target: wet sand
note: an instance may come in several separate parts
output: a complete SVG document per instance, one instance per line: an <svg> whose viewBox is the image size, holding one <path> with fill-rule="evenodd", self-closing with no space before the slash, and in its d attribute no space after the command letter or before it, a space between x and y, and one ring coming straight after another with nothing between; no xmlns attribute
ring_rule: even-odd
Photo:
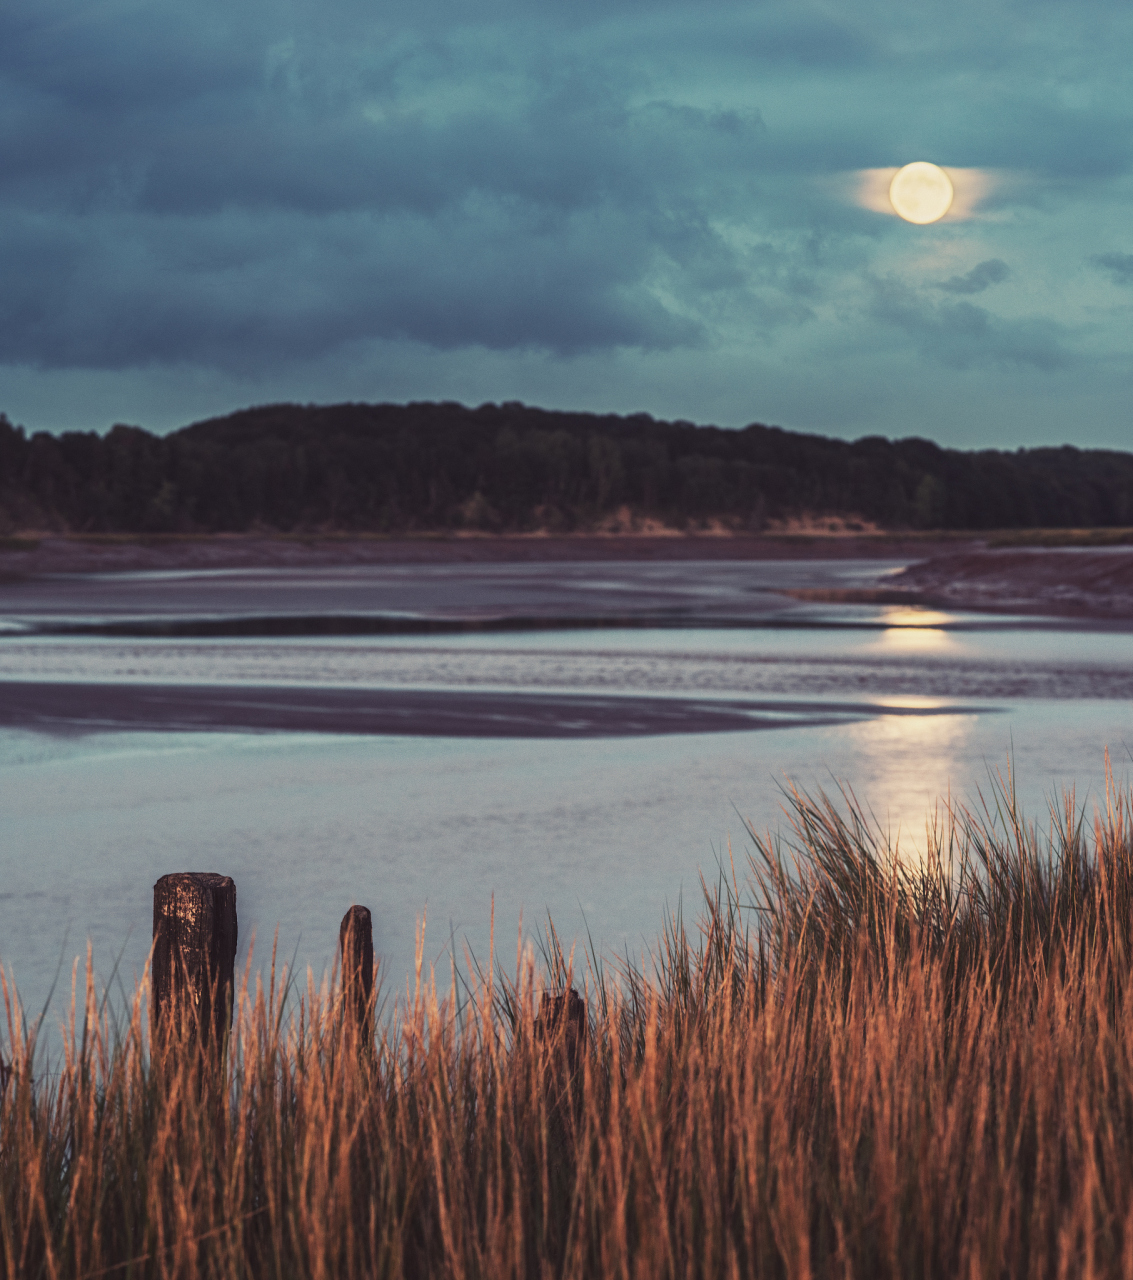
<svg viewBox="0 0 1133 1280"><path fill-rule="evenodd" d="M725 560L760 561L855 559L915 560L955 548L956 540L879 536L734 535L593 535L388 538L378 537L296 537L217 534L202 537L135 539L108 536L90 538L50 536L27 540L23 547L0 544L0 582L48 574L146 572L230 569L303 569L326 566L424 564Z"/></svg>
<svg viewBox="0 0 1133 1280"><path fill-rule="evenodd" d="M908 564L906 558L764 561L723 560L420 563L367 564L58 574L42 574L0 584L0 631L62 635L180 637L372 636L482 630L531 631L626 626L752 625L787 616L810 616L816 610L789 600L785 589L871 586Z"/></svg>
<svg viewBox="0 0 1133 1280"><path fill-rule="evenodd" d="M978 538L881 535L796 536L703 534L662 536L610 535L384 538L378 537L277 537L242 535L150 539L50 537L0 547L0 586L60 575L147 573L223 570L298 570L360 566L464 565L626 562L800 562L855 560L903 561L908 567L879 586L866 589L786 588L784 594L810 602L918 605L985 612L1102 620L1133 620L1133 547L989 549Z"/></svg>
<svg viewBox="0 0 1133 1280"><path fill-rule="evenodd" d="M1066 618L1133 619L1133 548L1117 547L1110 549L1045 548L1023 549L965 549L938 555L911 566L891 580L894 589L910 592L920 600L950 608L1009 614L1024 613Z"/></svg>
<svg viewBox="0 0 1133 1280"><path fill-rule="evenodd" d="M1128 698L1130 671L1112 663L962 660L916 618L894 623L887 604L1060 617L1077 630L1127 631L1133 615L1133 550L1039 550L919 547L936 553L910 565L889 539L812 538L790 559L775 540L702 538L489 539L295 543L277 539L217 539L159 544L50 542L25 553L27 571L1 582L0 725L59 734L111 729L235 730L494 738L576 738L724 732L836 723L883 713L861 698ZM407 653L322 646L323 650L264 644L273 638L358 637L398 633L720 627L887 631L911 625L912 652L753 655L743 661L669 660L664 672L647 651L603 658L534 653L517 665L515 654L431 655L448 672L449 689L388 686L441 684L436 672L402 672ZM533 552L573 555L552 570ZM231 554L258 562L254 567L217 564ZM631 555L637 542L659 553L643 562ZM568 687L595 681L621 687L604 691ZM211 645L205 650L174 644L174 637ZM121 644L128 637L148 638L149 648ZM302 563L261 563L276 555ZM867 540L876 558L860 554Z"/></svg>
<svg viewBox="0 0 1133 1280"><path fill-rule="evenodd" d="M870 704L724 700L660 697L545 694L418 690L141 685L14 682L0 685L0 726L53 733L159 730L165 732L240 730L467 738L600 738L670 734L736 732L849 723L879 715L954 715L972 711L963 707L899 708Z"/></svg>
<svg viewBox="0 0 1133 1280"><path fill-rule="evenodd" d="M862 588L789 587L784 594L797 601L816 604L898 605L966 612L1116 622L1133 622L1133 550L1121 546L1108 549L1046 548L1000 550L968 547L913 562L878 585Z"/></svg>

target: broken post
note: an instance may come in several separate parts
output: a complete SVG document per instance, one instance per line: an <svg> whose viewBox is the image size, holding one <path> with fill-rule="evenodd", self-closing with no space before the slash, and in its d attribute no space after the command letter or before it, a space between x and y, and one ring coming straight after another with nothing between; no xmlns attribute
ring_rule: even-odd
<svg viewBox="0 0 1133 1280"><path fill-rule="evenodd" d="M536 1039L548 1046L559 1046L568 1071L572 1074L577 1070L585 1044L587 1031L586 1005L575 989L572 987L558 994L545 992L541 995L539 1012L535 1026Z"/></svg>
<svg viewBox="0 0 1133 1280"><path fill-rule="evenodd" d="M235 882L229 877L213 873L176 873L163 876L154 885L153 945L151 972L151 1034L154 1038L175 1029L181 1034L193 1027L204 1045L211 1039L220 1046L231 1024L234 989L234 966L238 936Z"/></svg>
<svg viewBox="0 0 1133 1280"><path fill-rule="evenodd" d="M370 1041L372 1013L371 1000L374 973L373 968L372 916L368 907L354 905L345 913L340 926L340 943L344 1023L354 1029L360 1047L366 1048Z"/></svg>

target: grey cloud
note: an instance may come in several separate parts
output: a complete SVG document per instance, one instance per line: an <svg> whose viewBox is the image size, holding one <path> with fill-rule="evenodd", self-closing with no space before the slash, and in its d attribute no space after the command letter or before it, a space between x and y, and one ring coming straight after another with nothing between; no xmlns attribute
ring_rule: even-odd
<svg viewBox="0 0 1133 1280"><path fill-rule="evenodd" d="M76 6L12 0L0 15L0 77L70 110L93 113L104 120L130 115L139 109L168 110L198 102L220 90L239 91L259 76L261 57L253 6L243 23L234 13L222 22L219 12L204 5L191 9L162 2L122 5L96 3L76 12Z"/></svg>
<svg viewBox="0 0 1133 1280"><path fill-rule="evenodd" d="M436 213L481 190L571 209L606 200L646 208L661 200L687 204L727 186L714 175L744 173L767 134L757 111L695 109L658 100L629 107L623 87L611 91L607 67L600 60L548 74L518 61L513 102L478 101L438 119L425 115L419 100L443 101L482 74L475 51L439 58L422 80L414 43L398 55L383 53L382 85L361 90L348 72L337 96L324 81L337 75L308 54L296 54L298 91L289 77L250 71L243 84L201 74L199 100L191 111L151 102L144 91L127 120L104 102L76 115L49 94L20 94L10 81L0 82L8 128L0 124L0 190L18 188L35 204L61 201L82 207L122 203L160 213L210 213L233 207L288 208L312 212L397 208ZM129 69L107 62L106 78L130 82ZM400 68L412 70L399 84Z"/></svg>
<svg viewBox="0 0 1133 1280"><path fill-rule="evenodd" d="M951 277L947 280L935 283L932 287L949 293L970 295L982 292L991 286L1007 279L1010 274L1009 267L1000 259L989 259L979 263L964 275Z"/></svg>
<svg viewBox="0 0 1133 1280"><path fill-rule="evenodd" d="M1133 254L1126 254L1114 252L1095 256L1090 260L1094 265L1109 272L1114 283L1121 285L1133 285Z"/></svg>
<svg viewBox="0 0 1133 1280"><path fill-rule="evenodd" d="M438 347L539 348L566 354L612 345L660 349L701 340L697 325L659 303L641 281L654 269L654 251L615 219L573 218L543 228L513 227L496 210L467 211L446 221L343 215L328 221L287 214L252 219L240 214L201 225L178 218L151 224L135 218L0 225L0 272L9 284L0 296L0 352L5 360L55 367L126 367L185 360L240 372L261 370L282 359L315 357L360 338L408 338ZM38 264L34 270L20 270L28 258Z"/></svg>
<svg viewBox="0 0 1133 1280"><path fill-rule="evenodd" d="M694 297L743 288L747 276L738 256L709 224L707 206L723 207L712 169L740 173L765 132L757 111L701 109L654 101L630 109L584 68L546 83L524 80L520 114L481 107L432 120L395 102L388 115L368 120L350 95L335 109L287 111L290 81L259 91L271 110L254 111L220 79L212 87L225 109L168 116L166 129L133 138L121 159L122 133L90 128L69 139L56 111L43 111L41 134L26 151L37 195L23 211L10 211L0 232L0 266L8 288L0 299L0 358L53 367L119 367L182 360L238 370L270 367L271 359L313 357L357 339L406 338L444 349L463 345L573 352L613 346L661 349L705 340ZM733 205L749 206L756 191L750 178L731 179ZM670 302L659 302L655 283L662 279Z"/></svg>
<svg viewBox="0 0 1133 1280"><path fill-rule="evenodd" d="M875 62L881 53L880 43L861 27L831 17L829 13L801 9L780 11L769 7L748 9L737 24L735 11L725 10L714 18L699 11L693 23L689 23L688 40L700 55L710 54L731 59L740 57L761 68L768 67L775 73L797 68L830 71L862 68Z"/></svg>
<svg viewBox="0 0 1133 1280"><path fill-rule="evenodd" d="M908 337L924 356L954 369L965 369L983 366L1024 366L1048 373L1074 364L1075 357L1065 343L1065 334L1060 325L1044 318L1002 319L984 308L965 301L935 303L924 300L911 288L894 279L871 279L873 296L869 311L872 318Z"/></svg>
<svg viewBox="0 0 1133 1280"><path fill-rule="evenodd" d="M963 0L955 23L869 0L846 18L777 0L705 10L633 0L562 5L476 0L455 12L439 0L289 4L106 0L78 10L67 0L6 0L0 21L0 362L117 368L184 361L241 372L371 339L572 354L612 347L658 350L709 345L725 330L734 342L815 321L817 307L899 230L889 221L821 195L811 176L891 162L902 148L937 147L946 163L1017 163L1027 153L1054 171L1124 165L1120 107L1111 98L1073 108L1034 83L1033 69L1051 50L994 34L1002 14ZM1054 367L1066 357L1056 329L1007 323L965 303L878 300L877 318L903 326L935 359ZM1005 276L995 258L935 287L954 296L977 294Z"/></svg>

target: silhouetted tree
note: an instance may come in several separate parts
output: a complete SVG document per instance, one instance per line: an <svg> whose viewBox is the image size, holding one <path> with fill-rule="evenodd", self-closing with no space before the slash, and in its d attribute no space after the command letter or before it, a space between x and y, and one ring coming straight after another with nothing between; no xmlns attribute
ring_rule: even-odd
<svg viewBox="0 0 1133 1280"><path fill-rule="evenodd" d="M551 412L512 402L472 409L453 403L259 407L199 423L163 437L123 424L106 433L29 434L0 414L0 529L41 528L96 532L244 531L249 529L411 532L473 528L506 531L583 528L622 508L678 526L716 518L739 530L764 527L766 520L809 512L864 518L891 528L979 529L1021 527L1109 526L1133 523L1133 454L1072 448L963 452L915 438L892 442L877 436L848 442L754 424L734 431L650 418Z"/></svg>

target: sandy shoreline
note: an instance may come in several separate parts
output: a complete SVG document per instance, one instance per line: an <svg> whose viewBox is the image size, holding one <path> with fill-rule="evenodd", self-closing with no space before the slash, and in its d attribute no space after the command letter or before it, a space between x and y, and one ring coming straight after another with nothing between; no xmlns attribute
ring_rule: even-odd
<svg viewBox="0 0 1133 1280"><path fill-rule="evenodd" d="M472 690L298 688L5 682L0 707L0 726L58 734L132 730L290 732L492 738L595 738L673 734L735 732L835 724L871 718L881 713L915 716L962 713L965 707L897 708L862 702L829 702L512 691L507 694Z"/></svg>
<svg viewBox="0 0 1133 1280"><path fill-rule="evenodd" d="M911 592L925 602L945 608L1004 614L1031 614L1055 617L1119 621L1133 619L1133 549L1125 547L1108 549L956 549L915 564L892 579L894 589Z"/></svg>
<svg viewBox="0 0 1133 1280"><path fill-rule="evenodd" d="M715 535L642 536L614 535L387 538L313 537L309 538L238 535L154 539L46 537L0 545L0 585L52 575L257 569L309 569L358 565L461 564L640 561L726 561L907 560L909 567L872 590L853 592L789 592L799 598L848 603L895 604L994 613L1121 621L1133 620L1133 548L989 548L978 539L846 534L837 536Z"/></svg>
<svg viewBox="0 0 1133 1280"><path fill-rule="evenodd" d="M406 538L315 536L213 535L182 538L68 537L51 535L14 539L0 545L0 580L48 574L228 569L233 568L298 568L352 565L563 562L628 560L643 561L778 561L826 559L918 559L971 545L975 542L895 536L720 535L678 535L588 534L564 536L445 536Z"/></svg>

